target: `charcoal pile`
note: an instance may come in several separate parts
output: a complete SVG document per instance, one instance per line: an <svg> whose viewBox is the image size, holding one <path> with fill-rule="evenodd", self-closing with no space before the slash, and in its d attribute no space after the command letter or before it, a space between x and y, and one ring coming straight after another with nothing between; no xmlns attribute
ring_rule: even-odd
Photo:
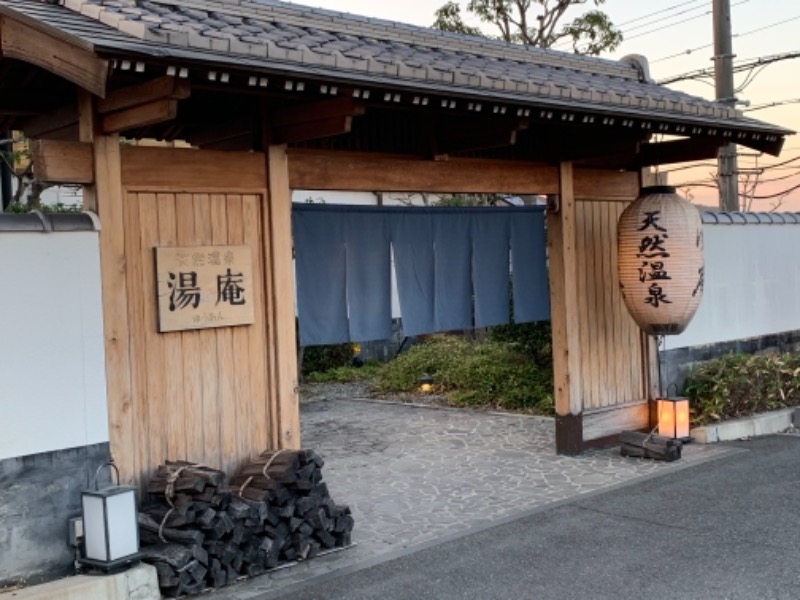
<svg viewBox="0 0 800 600"><path fill-rule="evenodd" d="M150 499L139 514L140 537L145 561L156 566L162 593L170 597L199 593L205 589L221 587L245 576L255 576L284 563L310 559L322 551L350 545L354 522L349 507L335 504L322 478L323 459L313 450L265 451L229 480L222 471L187 462L168 462L160 467L146 489Z"/></svg>

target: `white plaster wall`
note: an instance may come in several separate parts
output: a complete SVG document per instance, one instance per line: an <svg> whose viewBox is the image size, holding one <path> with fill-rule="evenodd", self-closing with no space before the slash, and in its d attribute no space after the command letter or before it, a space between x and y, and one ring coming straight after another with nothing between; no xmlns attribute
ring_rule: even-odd
<svg viewBox="0 0 800 600"><path fill-rule="evenodd" d="M670 349L709 344L800 329L800 225L788 224L706 225L704 229L705 255L705 287L700 307L684 333L677 336L666 336L665 349Z"/></svg>
<svg viewBox="0 0 800 600"><path fill-rule="evenodd" d="M0 459L87 445L108 441L107 409L98 240L97 232L30 233L0 232Z"/></svg>

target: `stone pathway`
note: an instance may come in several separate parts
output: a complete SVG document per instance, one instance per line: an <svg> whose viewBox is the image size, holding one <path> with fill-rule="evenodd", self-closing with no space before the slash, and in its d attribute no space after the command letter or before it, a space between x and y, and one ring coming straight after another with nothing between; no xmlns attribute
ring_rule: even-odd
<svg viewBox="0 0 800 600"><path fill-rule="evenodd" d="M549 418L427 407L335 396L301 403L301 417L304 446L317 450L325 459L324 478L336 503L351 505L356 523L353 547L225 588L207 597L239 599L265 598L287 585L335 571L384 560L441 539L497 524L553 503L680 468L730 452L719 446L686 445L682 461L666 463L620 457L617 449L591 451L575 458L554 454L554 422Z"/></svg>

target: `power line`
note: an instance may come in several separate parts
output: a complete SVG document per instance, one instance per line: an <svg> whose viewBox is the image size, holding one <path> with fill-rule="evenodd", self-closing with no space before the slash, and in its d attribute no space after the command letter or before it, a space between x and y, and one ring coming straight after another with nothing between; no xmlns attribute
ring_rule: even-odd
<svg viewBox="0 0 800 600"><path fill-rule="evenodd" d="M707 9L704 13L672 23L659 25L654 29L652 29L642 32L630 37L625 37L624 40L626 41L654 33L660 32L665 29L693 21L713 13ZM738 6L748 2L751 0L740 0L740 1L730 6Z"/></svg>
<svg viewBox="0 0 800 600"><path fill-rule="evenodd" d="M772 107L790 104L800 103L800 98L794 98L792 99L788 99L775 101L758 105L745 109L744 113L745 112L749 112L766 109Z"/></svg>
<svg viewBox="0 0 800 600"><path fill-rule="evenodd" d="M705 2L708 0L688 0L688 1L680 3L664 9L643 15L622 23L620 23L619 28L651 17L657 15L672 11L683 6L691 4L695 4L699 2Z"/></svg>
<svg viewBox="0 0 800 600"><path fill-rule="evenodd" d="M785 196L794 191L800 189L800 184L799 184L777 193L766 195L759 195L761 196L754 195L750 197L753 199L770 199Z"/></svg>
<svg viewBox="0 0 800 600"><path fill-rule="evenodd" d="M734 34L733 38L740 38L791 22L800 19L800 15L787 19L766 26L745 32L741 34ZM712 47L713 44L707 44L705 45L689 49L679 53L663 57L650 61L651 64L679 57L690 54L696 51Z"/></svg>
<svg viewBox="0 0 800 600"><path fill-rule="evenodd" d="M683 6L700 2L707 2L707 0L689 0L686 2L680 3L671 7L640 16L631 20L622 23L617 26L621 31L627 25L653 17L664 13L673 11ZM698 10L704 9L704 6L700 6L681 11L658 20L640 24L630 28L629 31L639 29L661 22L664 18L669 19ZM567 47L572 43L569 41L563 41L552 46L556 49ZM623 31L623 40L632 39L627 37ZM694 18L709 14L710 10L706 12ZM742 3L751 1L749 0L742 0ZM633 37L640 37L638 35Z"/></svg>
<svg viewBox="0 0 800 600"><path fill-rule="evenodd" d="M751 59L745 59L750 62L744 62L734 65L733 72L739 72L754 69L758 67L764 67L775 62L779 62L785 60L800 58L800 50L790 52ZM680 81L699 79L714 76L714 68L711 67L688 72L663 79L657 83L664 85ZM748 74L746 80L740 87L739 91L751 83L755 76Z"/></svg>

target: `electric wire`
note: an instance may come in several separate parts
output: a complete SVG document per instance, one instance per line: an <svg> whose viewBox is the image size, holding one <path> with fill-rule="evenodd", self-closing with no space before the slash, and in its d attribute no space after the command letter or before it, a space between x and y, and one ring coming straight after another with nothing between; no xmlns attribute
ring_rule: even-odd
<svg viewBox="0 0 800 600"><path fill-rule="evenodd" d="M732 38L740 38L786 24L800 19L800 15L777 22L739 34L733 34ZM651 64L687 55L699 50L713 47L713 43L685 50L685 51L650 61Z"/></svg>
<svg viewBox="0 0 800 600"><path fill-rule="evenodd" d="M701 2L705 3L707 0L688 0L687 2L683 2L664 9L652 12L619 24L617 28L621 30L628 25L640 21L665 13L670 12L687 5ZM701 10L705 8L704 6L697 6L662 18L657 20L639 24L627 30L631 31L649 26L662 21L665 19L669 19L697 10ZM552 47L555 49L564 48L570 46L571 42L568 40L559 42ZM624 40L629 39L623 31ZM697 17L707 15L708 11ZM742 0L742 2L748 2L751 0Z"/></svg>

